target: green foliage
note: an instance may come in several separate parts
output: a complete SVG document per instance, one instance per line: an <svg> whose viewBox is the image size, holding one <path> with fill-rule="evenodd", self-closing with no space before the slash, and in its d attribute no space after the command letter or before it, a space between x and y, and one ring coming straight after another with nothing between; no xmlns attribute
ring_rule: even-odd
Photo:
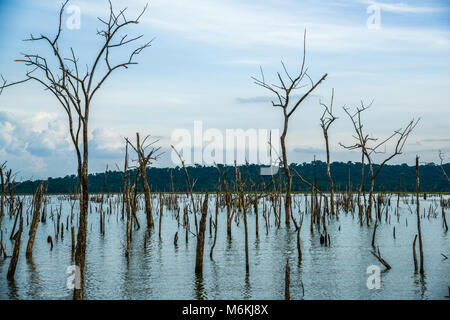
<svg viewBox="0 0 450 320"><path fill-rule="evenodd" d="M401 165L385 165L375 181L375 191L398 191L400 173L401 175L401 192L414 192L416 187L415 166ZM147 176L152 192L172 192L172 185L169 172L172 171L173 191L178 192L186 192L187 186L183 167L173 168L147 168ZM355 191L359 188L361 176L361 164L349 162L335 162L330 165L336 191L344 191L348 189L350 176L350 187ZM217 167L196 165L187 167L194 192L215 191L217 186L218 178ZM450 192L450 183L445 179L439 166L432 164L420 165L420 190L428 192ZM321 161L315 163L291 164L291 168L295 168L304 178L314 184L315 179L314 171L316 171L317 186L320 190L329 191L329 184L326 172L326 163ZM48 194L71 193L78 189L78 178L74 175L59 178L49 178L46 182ZM259 175L261 166L252 164L247 166L240 166L241 174L244 180L247 192L251 185L255 185L259 182L269 185L273 177ZM123 173L118 171L108 171L106 192L121 192L123 188ZM97 193L103 190L105 177L105 173L96 173L88 175L89 187L89 192ZM34 181L25 181L15 187L15 192L19 194L32 193L38 188L39 180ZM220 165L221 171L226 175L229 187L233 190L235 179L235 167ZM301 192L311 191L309 187L303 183L293 174L292 191ZM370 182L369 169L366 165L364 188L368 190ZM274 177L275 184L278 189L279 174L284 175L281 167L279 171ZM131 170L131 181L134 181L136 170ZM450 173L450 163L443 166ZM138 191L143 191L140 182Z"/></svg>

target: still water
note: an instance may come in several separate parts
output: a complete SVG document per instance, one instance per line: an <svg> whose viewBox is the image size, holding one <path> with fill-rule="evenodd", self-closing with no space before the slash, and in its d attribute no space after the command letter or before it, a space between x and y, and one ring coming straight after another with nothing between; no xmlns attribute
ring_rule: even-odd
<svg viewBox="0 0 450 320"><path fill-rule="evenodd" d="M226 209L221 209L219 213L218 233L213 259L208 256L215 235L209 231L209 215L205 237L205 249L203 278L194 275L196 239L192 233L186 243L184 227L178 225L174 212L164 208L161 239L158 235L159 212L157 196L154 200L155 229L146 232L145 214L141 209L137 214L142 228L133 230L130 257L125 259L126 237L125 222L121 220L120 206L113 205L112 213L107 215L105 235L100 234L98 204L93 202L89 218L85 283L85 299L284 299L285 262L289 260L291 272L291 299L448 299L450 281L450 256L449 232L444 231L439 197L429 196L427 200L421 200L422 224L425 278L414 274L412 243L417 230L416 213L412 213L404 201L400 202L399 218L391 211L391 218L379 224L376 234L376 243L384 259L391 265L392 269L381 273L381 289L371 289L367 288L368 266L375 265L385 269L370 252L373 226L360 226L357 215L341 212L338 217L328 219L327 228L331 241L331 247L320 245L320 235L317 230L311 235L309 214L305 216L301 234L302 262L298 263L296 232L293 227L287 231L282 220L280 229L274 224L273 213L269 216L269 226L267 230L260 205L259 216L259 238L255 235L255 215L251 210L248 214L249 253L250 269L248 276L245 269L244 225L243 219L233 222L231 241L226 238ZM32 261L26 261L25 254L29 227L25 214L28 203L24 207L24 226L21 249L14 282L9 282L6 277L14 243L9 238L14 222L6 212L2 227L8 255L7 259L0 258L0 299L72 299L72 292L67 286L68 277L67 268L72 265L70 228L66 230L66 220L71 210L70 201L49 195L47 207L47 222L39 224L34 247ZM62 205L61 221L64 225L64 238L55 239L56 210ZM304 209L304 195L297 195L297 201L301 202L301 206L294 209L294 216L298 222L299 209ZM209 214L214 214L215 206L214 196L210 196ZM55 247L51 251L47 238L51 234ZM174 246L174 235L178 230L178 244ZM190 216L191 230L195 230L194 219ZM180 223L183 211L181 204ZM395 240L392 234L395 226ZM55 218L51 218L52 208ZM74 222L78 219L75 213Z"/></svg>

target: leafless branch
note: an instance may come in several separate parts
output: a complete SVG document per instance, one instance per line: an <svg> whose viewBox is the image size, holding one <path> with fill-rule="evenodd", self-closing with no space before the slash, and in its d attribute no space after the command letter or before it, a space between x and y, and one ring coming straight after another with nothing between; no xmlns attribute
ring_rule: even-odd
<svg viewBox="0 0 450 320"><path fill-rule="evenodd" d="M440 165L440 167L444 176L447 180L449 182L450 182L450 178L447 174L443 166L444 156L443 152L441 151L439 151Z"/></svg>

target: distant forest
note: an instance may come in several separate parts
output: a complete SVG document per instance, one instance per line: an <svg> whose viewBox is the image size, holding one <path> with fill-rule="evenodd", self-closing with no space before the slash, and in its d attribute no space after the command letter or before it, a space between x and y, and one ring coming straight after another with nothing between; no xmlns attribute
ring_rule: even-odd
<svg viewBox="0 0 450 320"><path fill-rule="evenodd" d="M398 191L401 176L401 192L413 192L416 188L415 166L401 165L385 165L381 171L375 182L375 191ZM147 171L147 178L153 192L185 192L187 188L185 173L182 167L168 168L157 168L149 167ZM343 162L334 162L330 165L336 191L343 191L348 190L349 186L355 191L359 188L361 176L361 163ZM420 165L420 190L426 192L450 192L450 184L444 177L441 169L437 164ZM216 167L195 165L187 167L194 192L216 191L218 179L218 171ZM123 188L123 172L117 171L108 171L105 184L105 173L88 174L89 192L96 193L104 191L109 192L121 192ZM291 168L295 169L306 179L312 183L316 182L318 189L325 191L329 191L329 184L326 173L326 162L316 161L315 163L291 164ZM281 169L272 177L259 175L261 166L252 164L247 166L240 166L240 171L247 191L251 190L249 186L259 184L268 186L273 180L277 187L283 173ZM69 175L62 178L49 178L45 181L48 193L55 194L72 193L78 189L79 182L76 175ZM26 194L33 193L38 186L40 180L22 182L14 187L14 192L18 194ZM234 188L235 174L235 167L219 165L221 171L226 177L230 189ZM311 189L293 173L293 181L292 190L298 192L307 192ZM365 191L370 187L369 168L365 165ZM129 171L131 182L135 180L136 170ZM450 173L450 163L443 166L446 171ZM138 190L142 191L141 182ZM270 189L274 188L271 184Z"/></svg>

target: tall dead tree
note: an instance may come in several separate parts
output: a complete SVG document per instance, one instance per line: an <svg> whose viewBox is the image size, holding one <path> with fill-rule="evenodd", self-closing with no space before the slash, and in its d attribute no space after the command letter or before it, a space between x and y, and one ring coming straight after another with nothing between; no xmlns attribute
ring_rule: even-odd
<svg viewBox="0 0 450 320"><path fill-rule="evenodd" d="M329 139L329 135L328 133L330 125L338 118L334 116L333 111L334 89L332 89L332 93L330 105L328 106L320 101L320 104L324 109L323 113L320 119L320 124L324 136L326 149L327 169L327 174L330 186L330 200L331 212L334 216L335 212L334 193L334 185L333 180L331 175L330 156Z"/></svg>
<svg viewBox="0 0 450 320"><path fill-rule="evenodd" d="M146 168L152 164L151 160L156 160L159 155L155 154L160 150L160 147L157 148L151 147L160 140L157 140L147 143L147 140L151 137L148 134L141 142L139 133L136 133L136 145L133 145L127 138L126 140L129 145L134 149L138 156L138 169L140 173L141 181L142 186L144 190L145 204L145 209L147 220L147 225L150 229L154 224L152 212L151 195L151 191L148 182L146 172ZM150 148L150 151L146 151L147 148Z"/></svg>
<svg viewBox="0 0 450 320"><path fill-rule="evenodd" d="M373 204L373 193L375 181L376 178L385 164L396 156L402 154L403 149L410 134L416 126L420 119L420 118L416 120L412 119L405 128L401 128L393 132L390 136L385 139L380 141L379 138L370 137L363 129L361 117L362 112L368 109L372 104L365 106L363 102L361 102L361 108L357 107L355 113L351 114L348 107L342 107L352 122L356 135L352 136L358 141L353 145L347 146L341 143L339 144L346 149L350 150L361 149L362 157L366 159L369 166L370 180L369 201L366 210L366 220L368 225L371 215ZM385 151L380 151L381 148L386 148L389 141L394 141L394 146L393 151L386 156L380 163L376 169L374 169L374 161L373 156L377 154L386 153ZM362 177L360 189L362 189L364 181Z"/></svg>
<svg viewBox="0 0 450 320"><path fill-rule="evenodd" d="M286 178L285 209L285 213L286 227L290 225L292 175L291 174L287 157L286 144L286 139L289 121L290 118L302 103L316 88L327 76L325 73L315 84L306 71L309 69L305 67L306 49L306 30L305 30L303 42L303 55L301 67L296 76L291 76L287 70L282 60L281 64L285 74L284 79L280 72L277 72L277 77L280 84L270 84L266 82L262 68L261 69L261 80L254 77L252 78L256 84L268 90L274 94L275 98L272 102L272 106L281 108L283 113L283 130L280 138L280 142L282 151L282 159L284 171ZM303 83L305 79L309 79L311 87L304 94L299 97L294 95L294 91L309 85Z"/></svg>
<svg viewBox="0 0 450 320"><path fill-rule="evenodd" d="M0 90L13 85L26 82L36 82L53 95L67 114L70 137L76 152L81 195L80 200L80 210L75 257L75 262L80 271L81 288L75 288L73 298L77 300L84 298L84 274L85 262L89 195L88 194L88 161L89 119L91 104L95 95L108 78L117 70L137 64L133 59L145 49L150 46L152 41L144 43L136 48L121 62L112 62L111 57L116 50L122 54L127 47L143 37L143 35L130 37L126 34L120 34L130 25L137 24L147 8L146 5L136 18L131 20L126 17L126 8L116 12L109 1L109 18L98 18L103 28L96 32L102 41L91 66L82 67L73 48L64 48L70 53L67 57L59 45L62 36L63 16L64 10L69 0L63 3L59 12L59 22L57 31L55 36L42 35L36 36L31 35L26 41L44 43L49 50L48 54L32 53L23 53L23 58L15 61L23 63L30 68L26 73L25 79L15 82L3 84Z"/></svg>

